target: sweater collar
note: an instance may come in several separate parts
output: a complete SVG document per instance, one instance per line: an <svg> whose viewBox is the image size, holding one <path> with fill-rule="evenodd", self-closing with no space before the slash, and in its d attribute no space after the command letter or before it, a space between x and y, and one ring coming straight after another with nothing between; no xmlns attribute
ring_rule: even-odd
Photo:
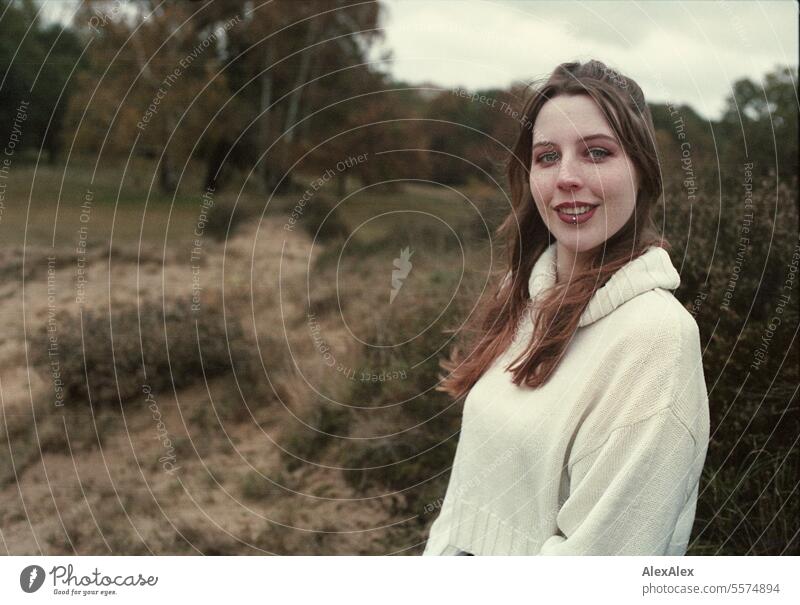
<svg viewBox="0 0 800 605"><path fill-rule="evenodd" d="M582 314L578 326L585 327L604 317L629 300L645 292L658 288L673 290L680 286L680 276L674 267L667 251L662 247L651 246L640 256L634 259L615 273L604 286L597 290ZM556 274L556 243L554 242L544 251L536 262L529 278L529 290L531 299L555 284Z"/></svg>

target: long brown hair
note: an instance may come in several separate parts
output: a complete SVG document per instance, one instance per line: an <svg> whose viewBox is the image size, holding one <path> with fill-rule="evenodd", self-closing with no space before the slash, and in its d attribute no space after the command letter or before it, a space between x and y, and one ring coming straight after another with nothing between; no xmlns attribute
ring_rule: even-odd
<svg viewBox="0 0 800 605"><path fill-rule="evenodd" d="M635 167L640 182L632 218L597 250L582 271L575 270L569 281L556 284L537 298L532 337L527 347L509 366L514 384L538 387L546 382L559 363L586 307L595 293L618 270L654 245L670 249L670 245L660 236L652 217L654 207L663 190L652 117L641 89L634 81L596 60L585 63L571 62L559 65L542 85L535 86L523 109L518 137L505 166L510 189L512 209L496 233L507 249L507 267L494 279L496 295L486 297L470 321L461 331L462 344L454 346L448 359L439 363L448 373L437 388L456 398L466 395L484 372L511 344L518 324L530 302L528 283L533 266L550 244L550 234L535 205L529 184L532 149L532 129L540 110L547 101L559 95L587 95L595 101Z"/></svg>

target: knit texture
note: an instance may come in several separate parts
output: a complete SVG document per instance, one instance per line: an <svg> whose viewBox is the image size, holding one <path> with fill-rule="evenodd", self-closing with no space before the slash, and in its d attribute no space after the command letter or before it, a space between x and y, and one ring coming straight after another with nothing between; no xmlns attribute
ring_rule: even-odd
<svg viewBox="0 0 800 605"><path fill-rule="evenodd" d="M699 480L706 456L709 432L709 415L698 328L693 318L671 293L681 282L666 250L653 246L617 272L594 294L558 367L547 382L537 389L514 385L507 367L531 340L533 304L521 322L513 343L472 388L464 403L461 432L445 498L426 545L424 555L452 555L462 550L478 555L683 555L687 548L695 514ZM528 283L533 301L556 282L555 242L537 259Z"/></svg>

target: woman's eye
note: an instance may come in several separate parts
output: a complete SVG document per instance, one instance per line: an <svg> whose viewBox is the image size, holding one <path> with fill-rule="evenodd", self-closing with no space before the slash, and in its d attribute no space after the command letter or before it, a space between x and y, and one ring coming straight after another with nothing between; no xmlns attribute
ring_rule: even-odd
<svg viewBox="0 0 800 605"><path fill-rule="evenodd" d="M592 160L600 160L612 155L608 150L601 148L592 148L587 152ZM558 152L551 151L542 154L537 157L537 160L542 163L548 163L555 162L558 158Z"/></svg>
<svg viewBox="0 0 800 605"><path fill-rule="evenodd" d="M610 155L610 152L602 148L593 148L589 150L590 156L594 159L602 159ZM592 155L598 153L600 155Z"/></svg>

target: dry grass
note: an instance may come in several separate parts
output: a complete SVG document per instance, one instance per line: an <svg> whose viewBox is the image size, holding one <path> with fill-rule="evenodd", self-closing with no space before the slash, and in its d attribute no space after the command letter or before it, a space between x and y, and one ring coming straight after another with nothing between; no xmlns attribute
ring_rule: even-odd
<svg viewBox="0 0 800 605"><path fill-rule="evenodd" d="M0 350L3 423L2 447L14 455L0 456L0 522L5 550L10 554L265 554L341 554L385 552L390 530L378 529L396 522L391 503L379 499L362 500L337 471L312 464L288 465L285 451L295 447L313 458L318 444L300 437L294 417L330 425L332 417L298 391L299 375L293 364L307 365L306 380L325 381L327 368L317 366L318 354L308 336L303 299L310 241L302 232L285 233L282 219L269 217L263 222L247 221L226 240L203 239L201 266L202 304L220 311L224 294L225 313L241 326L240 334L227 337L247 345L258 376L227 373L217 378L202 375L156 376L151 373L157 410L170 441L161 439L158 424L135 376L121 375L123 408L114 394L113 366L105 370L104 395L92 408L78 390L71 393L70 405L55 406L53 386L47 371L42 339L50 307L57 310L62 339L60 352L74 360L83 353L70 336L80 334L80 312L74 300L76 255L64 244L52 249L46 242L49 230L39 224L25 254L23 306L23 260L19 254L6 265L6 280L0 296L0 313L6 337ZM186 238L176 237L160 250L156 243L167 231L164 209L151 208L146 245L138 246L141 209L132 204L117 210L110 264L108 256L111 229L106 206L94 209L83 313L101 326L111 310L112 326L120 325L119 309L167 309L192 297L192 270ZM193 223L196 210L183 206L173 216L171 230ZM126 358L136 353L135 329L123 335L132 344L114 348ZM88 356L90 385L97 379L103 359ZM48 307L47 256L57 257ZM204 352L220 344L226 334L213 332ZM170 329L179 340L186 326L175 324ZM145 325L148 336L158 326ZM98 349L89 337L88 351ZM6 221L19 220L7 212Z"/></svg>

